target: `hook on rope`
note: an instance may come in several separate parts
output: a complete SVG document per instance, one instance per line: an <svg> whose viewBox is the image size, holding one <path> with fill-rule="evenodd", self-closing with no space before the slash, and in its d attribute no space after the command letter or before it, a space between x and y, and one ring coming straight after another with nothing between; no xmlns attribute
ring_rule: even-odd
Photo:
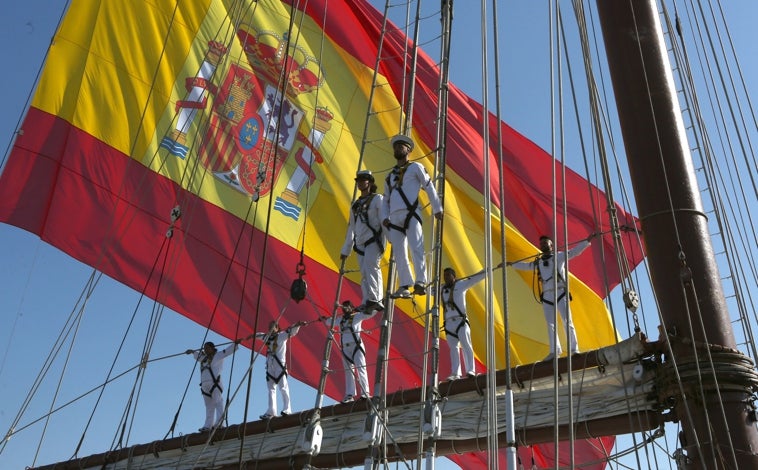
<svg viewBox="0 0 758 470"><path fill-rule="evenodd" d="M307 284L303 277L305 274L305 267L303 263L299 262L296 268L296 273L298 274L298 278L293 281L290 289L290 293L291 299L298 303L305 298L307 291Z"/></svg>

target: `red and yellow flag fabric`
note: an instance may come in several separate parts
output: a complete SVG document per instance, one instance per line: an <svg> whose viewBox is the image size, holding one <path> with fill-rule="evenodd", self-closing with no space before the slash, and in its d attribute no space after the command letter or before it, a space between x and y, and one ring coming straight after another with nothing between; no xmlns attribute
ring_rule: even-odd
<svg viewBox="0 0 758 470"><path fill-rule="evenodd" d="M408 46L399 34L385 35L377 84L372 88L383 17L364 0L340 0L299 2L216 0L181 2L162 0L74 0L53 42L36 94L0 180L0 220L38 234L43 240L222 335L233 338L264 330L272 318L284 325L330 314L334 300L361 299L357 273L349 274L340 299L336 299L342 243L353 192L355 171L366 167L376 173L378 185L394 163L388 138L397 133L408 63ZM502 123L506 201L498 201L498 178L483 183L482 106L451 85L448 121L443 261L462 275L481 270L484 257L483 191L492 191L493 211L505 208L509 260L534 255L537 237L553 227L551 156ZM607 275L612 287L620 281L610 239L595 243L571 269L575 275L572 308L582 350L611 344L617 338L602 300ZM546 354L548 343L540 305L534 301L531 278L507 269L513 359L518 363L534 362ZM424 360L423 313L401 299L393 328L387 391L420 386ZM570 242L609 227L604 195L570 170L556 192L569 194L567 220L558 214L557 227L567 224ZM433 60L420 53L411 134L417 144L412 155L433 171L438 71ZM293 338L290 374L312 385L318 384L326 332L325 327L309 327ZM485 361L484 285L471 289L468 302L477 358ZM309 289L305 302L290 301L289 287L302 260ZM329 377L326 393L336 398L343 391L342 373ZM379 333L363 335L369 361L376 356ZM633 226L635 221L618 208L620 223ZM495 169L498 143L493 142L488 157ZM447 351L442 351L441 373L449 369ZM642 254L633 250L628 260L635 265ZM500 123L488 117L492 136ZM587 461L597 457L587 445ZM506 308L499 297L495 309ZM431 238L427 220L427 250ZM181 216L171 220L176 207Z"/></svg>

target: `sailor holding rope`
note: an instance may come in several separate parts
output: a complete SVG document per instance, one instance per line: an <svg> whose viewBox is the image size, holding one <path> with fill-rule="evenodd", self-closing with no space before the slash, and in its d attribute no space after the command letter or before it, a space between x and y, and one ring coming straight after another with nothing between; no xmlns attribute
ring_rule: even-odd
<svg viewBox="0 0 758 470"><path fill-rule="evenodd" d="M255 333L255 337L263 340L267 347L266 362L266 375L268 391L268 408L265 414L261 415L260 419L268 419L277 416L277 387L281 390L283 405L281 416L291 414L290 396L288 385L286 361L287 341L299 332L300 327L306 325L306 321L299 321L282 331L277 321L273 320L269 325L269 331L264 333Z"/></svg>
<svg viewBox="0 0 758 470"><path fill-rule="evenodd" d="M340 304L343 313L338 322L342 347L343 363L345 367L345 396L341 403L347 403L353 401L357 396L355 376L357 372L362 398L369 398L371 394L368 381L366 362L366 354L361 337L362 330L361 323L373 317L379 310L378 308L362 310L357 310L349 299ZM330 317L320 317L332 326Z"/></svg>
<svg viewBox="0 0 758 470"><path fill-rule="evenodd" d="M444 311L444 327L450 351L451 363L451 374L448 380L454 380L461 377L461 369L460 356L462 351L465 369L468 376L476 376L474 356L469 319L467 315L466 302L466 292L476 284L482 281L485 277L486 271L482 271L465 278L457 279L455 270L451 267L446 267L443 271L444 284L442 288L442 303Z"/></svg>
<svg viewBox="0 0 758 470"><path fill-rule="evenodd" d="M443 209L434 185L424 166L417 162L409 162L408 157L415 144L410 137L401 134L392 137L393 154L397 163L386 177L384 190L383 225L388 228L388 240L392 243L400 287L391 296L395 298L411 298L410 288L413 284L413 294L425 296L427 280L424 244L420 209L418 195L423 188L429 198L435 218L442 221ZM408 250L410 251L415 273L415 283L411 274Z"/></svg>
<svg viewBox="0 0 758 470"><path fill-rule="evenodd" d="M224 414L223 388L221 382L221 376L223 367L224 359L236 351L243 339L238 339L234 341L233 345L220 351L217 350L214 343L210 341L206 342L201 350L187 349L185 354L192 354L196 361L200 362L201 377L201 381L200 385L206 409L206 417L204 425L198 431L205 432L209 431L211 427L218 426L223 422ZM251 334L247 339L253 338Z"/></svg>
<svg viewBox="0 0 758 470"><path fill-rule="evenodd" d="M555 340L555 308L559 312L563 321L567 325L569 338L569 347L572 355L579 353L579 348L574 325L569 316L569 303L571 296L567 289L567 275L566 264L567 260L577 256L590 246L591 239L597 235L593 232L586 239L579 242L571 249L554 253L552 240L548 235L543 235L539 238L541 253L531 262L508 262L507 265L519 270L533 270L540 280L541 288L539 300L543 307L544 316L548 326L549 347L550 351L543 361L550 360L562 354L561 344Z"/></svg>

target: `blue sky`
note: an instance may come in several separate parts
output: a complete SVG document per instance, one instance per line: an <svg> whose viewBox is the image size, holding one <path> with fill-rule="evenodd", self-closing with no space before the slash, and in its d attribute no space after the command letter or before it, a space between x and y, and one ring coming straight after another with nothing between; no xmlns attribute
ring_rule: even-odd
<svg viewBox="0 0 758 470"><path fill-rule="evenodd" d="M17 413L46 356L87 283L91 270L34 237L10 226L0 225L0 259L4 260L0 275L0 402L0 434L5 433ZM161 438L166 433L174 414L182 406L176 433L194 432L202 423L203 407L197 388L197 376L187 381L193 364L187 355L172 356L201 343L204 329L169 311L162 318L152 358L165 358L155 362L146 376L138 417L128 443L142 443ZM549 120L544 118L549 108L547 66L536 65L549 44L541 8L523 5L530 2L499 2L502 18L502 39L518 46L510 48L502 65L505 121L545 148L550 149ZM0 46L5 66L0 78L0 95L4 110L0 114L0 143L3 155L12 139L65 1L59 0L26 0L5 5L0 20ZM58 404L100 383L113 360L119 332L124 331L132 315L145 317L151 314L152 304L144 298L140 305L138 294L104 278L87 304L85 318L77 334L80 339L69 363ZM480 51L479 38L473 33L479 17L463 11L459 0L453 27L458 42L454 42L451 80L474 96L481 97L480 58L469 51ZM44 464L70 458L95 399L89 395L58 415L46 433L36 464ZM723 5L732 26L732 36L750 90L758 90L758 69L753 49L756 43L754 21L758 16L758 3L753 0L735 0ZM1 468L21 468L34 462L43 422L13 437L0 457ZM105 451L112 441L122 409L99 409L78 456ZM31 404L22 423L45 414L59 378L51 376L38 392L41 397ZM249 359L249 350L244 349L233 362L227 360L224 381L234 389L242 379L242 372ZM313 407L315 395L312 389L295 385L293 391L295 411ZM253 396L264 397L263 370L257 362L254 371ZM253 420L266 409L265 398L252 399L248 420ZM242 421L244 400L236 400L230 412L232 424ZM133 354L119 360L115 369L118 373L135 365ZM143 345L136 334L123 349L138 352ZM457 468L443 459L437 468ZM123 383L129 386L131 378L124 378ZM211 334L211 340L223 342Z"/></svg>

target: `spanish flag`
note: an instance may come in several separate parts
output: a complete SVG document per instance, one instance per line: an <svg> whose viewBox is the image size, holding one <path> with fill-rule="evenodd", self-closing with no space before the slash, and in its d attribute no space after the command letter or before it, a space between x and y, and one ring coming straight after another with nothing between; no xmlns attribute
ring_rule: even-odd
<svg viewBox="0 0 758 470"><path fill-rule="evenodd" d="M39 235L43 240L204 326L230 338L265 329L269 321L278 318L282 326L332 313L334 300L360 299L358 273L349 273L340 299L336 299L340 262L339 251L347 226L356 169L372 169L379 183L394 164L388 138L400 131L411 44L402 34L381 35L383 17L364 0L257 1L219 0L73 0L54 40L34 98L0 180L0 220ZM484 116L482 106L451 85L447 120L443 262L463 275L481 270L484 262L484 192L491 191L494 228L504 216L507 233L493 232L494 241L506 237L509 260L534 255L538 236L553 227L552 156L492 116ZM572 268L572 310L582 350L613 344L617 337L601 296L620 279L610 238L594 244ZM517 364L537 361L546 354L548 338L530 278L507 269L512 353ZM424 315L410 301L398 301L389 360L388 392L421 385L424 360ZM411 136L417 144L411 156L433 172L439 73L434 61L421 51L418 59ZM610 227L603 193L569 170L556 194L568 193L568 215L558 214L557 227L567 224L570 242ZM293 338L290 374L314 387L319 381L326 329L308 328ZM479 285L469 291L468 306L477 359L485 366L503 368L505 363L485 365L485 286ZM483 184L484 157L495 169L500 148L505 156L505 201L499 201L497 176ZM308 284L308 297L298 304L289 299L292 280L301 274ZM482 119L495 136L499 125L504 137L483 156ZM334 398L342 394L343 374L331 374L326 392ZM363 335L370 364L376 356L379 334ZM585 461L596 460L598 450L589 444L581 451ZM426 250L431 250L431 218L426 208ZM634 219L616 207L620 224L634 226ZM641 258L640 251L630 251L628 262L634 266ZM449 366L446 351L441 354L442 370ZM507 308L497 294L496 311ZM495 331L502 336L504 326L499 318ZM497 357L504 357L501 340Z"/></svg>

